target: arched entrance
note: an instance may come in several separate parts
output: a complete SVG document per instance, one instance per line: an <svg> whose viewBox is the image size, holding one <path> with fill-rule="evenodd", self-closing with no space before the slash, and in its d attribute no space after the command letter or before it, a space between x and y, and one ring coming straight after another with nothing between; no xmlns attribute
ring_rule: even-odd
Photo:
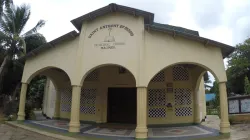
<svg viewBox="0 0 250 140"><path fill-rule="evenodd" d="M100 67L92 69L87 75L84 79L82 86L81 92L80 115L80 120L90 121L94 121L98 123L121 123L136 124L136 82L134 77L132 73L128 70L122 66L116 65L105 65Z"/></svg>
<svg viewBox="0 0 250 140"><path fill-rule="evenodd" d="M183 63L181 64L177 64L169 66L163 69L154 76L151 80L148 85L148 120L147 118L148 124L170 124L191 123L189 124L196 123L200 123L204 115L204 111L205 101L201 99L205 97L204 85L201 84L203 79L203 74L208 70L198 65L187 63Z"/></svg>
<svg viewBox="0 0 250 140"><path fill-rule="evenodd" d="M63 119L61 112L62 107L61 106L61 93L65 91L65 89L71 89L71 82L69 77L66 72L61 69L54 67L46 67L35 72L31 75L29 77L26 82L27 83L23 82L21 91L19 107L18 118L18 120L24 120L25 118L25 111L24 113L27 93L27 91L29 92L31 87L29 86L28 86L36 76L42 76L46 77L44 81L46 82L44 83L38 83L40 84L44 84L44 88L43 105L42 110L44 114L49 116L51 118L58 118L62 117ZM69 103L69 107L70 109L70 105Z"/></svg>

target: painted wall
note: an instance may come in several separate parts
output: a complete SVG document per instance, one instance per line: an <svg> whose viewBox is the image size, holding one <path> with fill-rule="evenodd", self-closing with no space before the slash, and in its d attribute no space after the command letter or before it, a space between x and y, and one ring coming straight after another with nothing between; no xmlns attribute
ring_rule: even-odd
<svg viewBox="0 0 250 140"><path fill-rule="evenodd" d="M195 107L195 87L197 80L193 77L198 77L199 73L195 73L197 68L187 68L188 79L184 80L174 80L173 66L163 70L164 76L158 74L152 79L157 79L161 81L151 81L148 86L148 120L147 118L148 124L163 124L186 123L194 123ZM119 73L119 66L106 66L97 69L91 72L86 78L83 84L82 91L90 89L96 89L95 100L95 105L94 103L95 110L95 114L85 113L81 111L80 116L80 121L90 121L94 122L103 123L107 122L107 108L108 103L107 99L109 87L135 87L135 81L133 75L128 71L122 74ZM153 95L155 98L154 102L162 102L158 99L162 98L158 95L159 90L165 90L163 91L164 97L164 105L150 105L150 90L158 90ZM183 98L178 101L183 100L183 104L176 104L176 101L179 95L176 96L175 90L186 90L186 89L190 91L190 96L187 96L188 93L183 92L182 97ZM61 107L60 118L70 119L70 110L66 111L62 111ZM188 110L181 112L177 115L175 108L191 108ZM157 114L159 114L153 117L149 115L151 109L157 109L152 112ZM67 105L70 109L71 102L66 103L61 101L62 106ZM168 83L172 84L172 91L167 92L168 88ZM159 109L164 109L165 116L159 113ZM166 105L170 102L172 104L172 108L168 108ZM202 98L198 98L200 103L199 107L203 106L202 105ZM81 110L83 107L82 97L81 97ZM67 92L69 98L71 96L71 92ZM201 109L199 113L200 115L203 110ZM198 94L203 94L199 90ZM190 111L188 116L186 111ZM85 93L82 92L81 96L83 96ZM189 104L185 104L185 103L189 102Z"/></svg>
<svg viewBox="0 0 250 140"><path fill-rule="evenodd" d="M226 77L224 65L222 57L221 51L218 47L209 46L205 47L202 43L197 42L178 37L173 38L172 36L163 33L151 31L145 31L145 62L146 60L145 67L145 77L144 84L147 84L154 75L161 70L166 67L178 63L187 63L196 64L205 68L211 71L219 81L227 81Z"/></svg>
<svg viewBox="0 0 250 140"><path fill-rule="evenodd" d="M36 56L29 59L25 62L24 70L22 78L22 82L29 83L32 78L38 74L39 74L45 70L51 68L57 68L61 69L66 72L66 73L70 78L72 82L72 80L74 72L75 62L75 58L77 50L78 44L78 38L76 38L76 39L61 43L56 47L37 55ZM55 79L50 79L53 80Z"/></svg>
<svg viewBox="0 0 250 140"><path fill-rule="evenodd" d="M55 108L56 94L56 90L52 82L49 78L47 78L44 92L43 101L43 112L47 117L52 118L54 117Z"/></svg>
<svg viewBox="0 0 250 140"><path fill-rule="evenodd" d="M151 115L148 116L148 124L164 124L187 123L193 123L194 121L194 111L195 113L194 104L194 95L195 97L193 86L195 83L192 78L191 71L191 69L185 68L185 70L181 70L184 68L179 67L175 67L175 69L174 70L172 66L168 68L163 70L152 79L151 80L148 86L148 114L151 114ZM159 92L162 88L165 92L165 94L166 98L164 103L160 105L155 102L159 102L158 98L164 98L164 96L160 95ZM165 104L171 104L172 106L173 107L169 107ZM164 79L160 80L161 77L162 79L162 75L165 75ZM166 111L166 115L164 117L162 114ZM153 101L151 104L150 101L153 97ZM184 111L176 111L180 109ZM150 109L151 110L153 111L150 113ZM163 109L164 111L160 110ZM172 92L171 90L172 87ZM149 95L152 94L151 96Z"/></svg>
<svg viewBox="0 0 250 140"><path fill-rule="evenodd" d="M85 121L92 121L100 123L103 122L107 122L107 102L108 88L111 87L135 87L135 79L133 75L128 71L124 73L119 73L119 67L117 66L112 66L108 65L110 66L105 66L97 69L91 72L86 78L83 84L81 96L85 95L84 94L83 90L96 89L95 99L95 103L94 105L95 109L95 113L93 114L89 113L85 113L81 111L80 116L80 120ZM69 119L70 117L70 111L61 111L63 110L61 107L60 117L63 118ZM82 109L84 108L84 104L82 101L84 99L81 97L81 106L80 108ZM72 105L68 102L61 102L61 104L65 104L69 107ZM91 97L89 96L85 97L84 97L85 99ZM69 92L67 92L67 94L72 94ZM86 106L89 106L89 104L85 104ZM63 106L65 105L60 105Z"/></svg>

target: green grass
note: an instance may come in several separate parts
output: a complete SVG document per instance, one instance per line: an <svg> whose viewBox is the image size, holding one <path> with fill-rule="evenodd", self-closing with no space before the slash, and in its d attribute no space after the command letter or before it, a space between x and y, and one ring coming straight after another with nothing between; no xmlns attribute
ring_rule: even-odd
<svg viewBox="0 0 250 140"><path fill-rule="evenodd" d="M41 128L41 127L30 124L25 123L21 121L17 121L18 124L26 126L32 128L43 131L47 132L61 135L70 137L77 138L83 140L105 140L105 139L90 137L79 135L81 134L66 132L61 132L54 130L43 128Z"/></svg>

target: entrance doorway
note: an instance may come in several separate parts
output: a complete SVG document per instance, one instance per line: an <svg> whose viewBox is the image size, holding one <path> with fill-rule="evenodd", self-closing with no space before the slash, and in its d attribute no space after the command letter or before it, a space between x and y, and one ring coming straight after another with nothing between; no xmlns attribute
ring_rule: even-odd
<svg viewBox="0 0 250 140"><path fill-rule="evenodd" d="M108 91L108 115L107 117L108 123L121 123L136 124L136 101L136 88L109 88Z"/></svg>

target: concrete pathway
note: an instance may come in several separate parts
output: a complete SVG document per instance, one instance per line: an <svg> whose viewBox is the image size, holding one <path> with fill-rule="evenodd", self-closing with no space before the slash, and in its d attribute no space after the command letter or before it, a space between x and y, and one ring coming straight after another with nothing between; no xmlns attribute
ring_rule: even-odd
<svg viewBox="0 0 250 140"><path fill-rule="evenodd" d="M25 130L21 128L18 128L12 127L8 125L4 124L0 124L0 140L59 140L57 139L56 139L42 135L29 131Z"/></svg>
<svg viewBox="0 0 250 140"><path fill-rule="evenodd" d="M231 130L230 139L228 140L250 140L250 124L237 124L235 125L231 125ZM206 121L201 124L204 125L208 127L210 127L218 130L220 129L219 124L220 124L220 120L218 116L214 115L208 115Z"/></svg>
<svg viewBox="0 0 250 140"><path fill-rule="evenodd" d="M58 138L63 135L59 135L56 137L57 138L47 137L51 135L47 132L44 134L42 135L41 135L43 131L40 132L39 130L32 130L32 128L29 129L31 129L30 131L20 128L18 128L3 124L0 124L0 140L58 140L57 137ZM238 124L236 125L232 125L231 128L231 138L226 140L250 140L250 124ZM210 115L207 118L206 122L203 122L202 125L213 128L219 130L219 126L220 120L218 116ZM39 131L40 133L39 135L36 131ZM58 134L54 134L52 135L56 135ZM46 135L46 133L47 133L49 134ZM25 127L27 126L22 126ZM35 132L30 132L33 131Z"/></svg>

